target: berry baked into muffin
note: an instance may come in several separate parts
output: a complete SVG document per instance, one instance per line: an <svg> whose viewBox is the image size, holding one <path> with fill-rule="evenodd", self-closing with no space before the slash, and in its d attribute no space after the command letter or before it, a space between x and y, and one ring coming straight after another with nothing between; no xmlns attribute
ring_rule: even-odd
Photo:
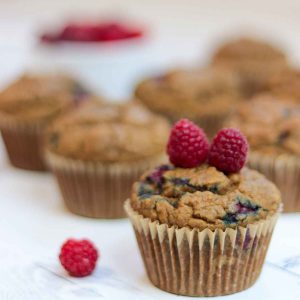
<svg viewBox="0 0 300 300"><path fill-rule="evenodd" d="M172 164L161 165L146 173L134 184L130 199L125 202L125 208L131 220L148 275L153 284L161 289L175 294L193 296L216 296L234 293L250 287L257 279L261 271L271 236L281 205L280 193L275 185L258 172L243 167L247 157L248 145L244 136L236 129L223 129L216 135L210 147L203 131L190 121L183 119L174 125L169 139L167 151Z"/></svg>
<svg viewBox="0 0 300 300"><path fill-rule="evenodd" d="M230 72L212 68L204 70L181 70L170 72L160 77L148 79L140 83L136 89L136 96L150 109L167 117L171 122L175 122L181 118L185 117L190 119L200 125L212 136L222 127L223 122L230 113L239 97L239 83L236 77Z"/></svg>
<svg viewBox="0 0 300 300"><path fill-rule="evenodd" d="M241 81L241 86L244 96L247 97L251 96L260 90L263 86L268 78L276 72L287 68L288 64L285 55L282 51L267 43L259 40L244 37L244 38L237 39L229 42L220 47L213 56L212 63L213 65L234 71L239 77Z"/></svg>
<svg viewBox="0 0 300 300"><path fill-rule="evenodd" d="M69 77L61 75L27 75L21 77L10 85L0 93L0 128L10 161L14 166L25 169L32 170L45 170L45 165L43 155L42 137L45 129L53 120L62 114L77 106L80 101L86 98L87 93L83 87L75 80Z"/></svg>
<svg viewBox="0 0 300 300"><path fill-rule="evenodd" d="M123 203L125 198L129 196L132 183L146 170L154 165L163 161L165 157L164 151L169 129L169 124L164 118L156 116L139 104L132 102L121 104L102 103L95 101L90 101L76 110L56 121L48 130L46 144L47 151L46 156L50 167L56 177L66 205L73 213L89 217L100 218L117 218L124 217Z"/></svg>
<svg viewBox="0 0 300 300"><path fill-rule="evenodd" d="M242 130L247 137L252 149L249 158L249 166L260 171L276 184L281 191L284 204L284 210L288 212L293 211L300 211L300 188L299 184L300 180L300 104L296 102L287 101L287 98L281 99L266 94L254 97L252 101L248 103L244 103L239 106L236 113L228 122L228 126L233 126Z"/></svg>

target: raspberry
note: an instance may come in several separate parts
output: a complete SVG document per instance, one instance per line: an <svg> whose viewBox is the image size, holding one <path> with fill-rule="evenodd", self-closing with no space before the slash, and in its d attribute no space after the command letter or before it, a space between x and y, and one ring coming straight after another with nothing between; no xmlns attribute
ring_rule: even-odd
<svg viewBox="0 0 300 300"><path fill-rule="evenodd" d="M231 128L226 128L219 131L213 140L210 148L208 160L209 164L214 166L221 171L229 173L236 172L240 171L245 164L247 156L248 148L248 143L246 138L239 130Z"/></svg>
<svg viewBox="0 0 300 300"><path fill-rule="evenodd" d="M202 129L200 128L192 122L186 119L181 119L172 128L167 147L167 151L171 163L178 167L189 168L195 167L199 165L205 161L208 154L209 144L206 136Z"/></svg>
<svg viewBox="0 0 300 300"><path fill-rule="evenodd" d="M98 251L90 241L84 239L82 240L68 239L63 245L60 252L59 257L60 261L62 265L71 276L78 277L83 277L88 275L92 273L95 268L98 257Z"/></svg>
<svg viewBox="0 0 300 300"><path fill-rule="evenodd" d="M47 33L43 34L40 38L42 42L51 43L55 43L63 41L78 42L103 42L135 38L141 37L143 35L143 31L137 28L129 27L124 25L120 23L108 22L110 23L103 23L71 23L67 25L59 31L55 33Z"/></svg>

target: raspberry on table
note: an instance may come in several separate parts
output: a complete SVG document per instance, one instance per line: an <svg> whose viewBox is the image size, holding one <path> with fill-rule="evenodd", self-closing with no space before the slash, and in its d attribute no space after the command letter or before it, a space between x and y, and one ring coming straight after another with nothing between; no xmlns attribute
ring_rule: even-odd
<svg viewBox="0 0 300 300"><path fill-rule="evenodd" d="M220 130L214 138L211 145L208 157L208 161L210 165L214 166L221 171L231 173L240 171L245 164L247 157L248 150L249 146L246 138L239 130L232 128L225 128Z"/></svg>
<svg viewBox="0 0 300 300"><path fill-rule="evenodd" d="M71 276L78 277L83 277L88 275L92 273L95 268L98 257L98 252L93 243L85 239L81 240L69 239L62 245L61 250L59 255L59 259L62 265L65 269Z"/></svg>
<svg viewBox="0 0 300 300"><path fill-rule="evenodd" d="M176 167L189 168L198 166L206 160L208 153L209 145L208 140L203 130L196 125L192 122L186 119L181 119L172 128L167 147L167 152L169 156L170 162L174 164Z"/></svg>

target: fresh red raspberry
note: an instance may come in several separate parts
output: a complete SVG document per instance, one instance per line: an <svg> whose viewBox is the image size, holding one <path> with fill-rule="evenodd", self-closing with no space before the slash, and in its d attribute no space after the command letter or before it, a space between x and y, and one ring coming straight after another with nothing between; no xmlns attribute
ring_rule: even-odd
<svg viewBox="0 0 300 300"><path fill-rule="evenodd" d="M214 166L221 171L229 173L236 172L240 171L245 164L247 157L248 148L248 143L246 138L239 130L231 128L225 128L220 130L214 138L211 144L208 159L209 164Z"/></svg>
<svg viewBox="0 0 300 300"><path fill-rule="evenodd" d="M178 167L189 168L195 167L199 165L205 161L207 157L208 153L209 145L208 140L203 130L196 125L192 122L186 119L181 119L172 128L167 147L167 151L171 163Z"/></svg>
<svg viewBox="0 0 300 300"><path fill-rule="evenodd" d="M98 257L98 252L93 243L85 239L81 240L69 239L63 245L60 252L59 257L60 261L62 265L71 276L78 277L83 277L88 275L92 273L95 268Z"/></svg>

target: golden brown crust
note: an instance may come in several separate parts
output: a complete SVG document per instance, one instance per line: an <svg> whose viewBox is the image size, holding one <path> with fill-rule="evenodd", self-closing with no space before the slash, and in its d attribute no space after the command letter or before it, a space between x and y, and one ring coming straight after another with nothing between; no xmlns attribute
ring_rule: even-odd
<svg viewBox="0 0 300 300"><path fill-rule="evenodd" d="M240 77L245 96L251 95L261 89L270 75L283 69L287 68L287 61L283 52L269 44L262 41L249 38L241 38L225 44L218 49L213 58L213 65L234 71Z"/></svg>
<svg viewBox="0 0 300 300"><path fill-rule="evenodd" d="M112 162L123 162L141 159L163 154L168 136L169 132L169 124L166 120L151 113L141 105L135 102L123 104L117 104L101 103L97 101L90 101L78 109L56 121L51 127L47 134L47 147L50 151L68 158L87 161Z"/></svg>
<svg viewBox="0 0 300 300"><path fill-rule="evenodd" d="M222 71L215 69L200 70L179 70L170 72L158 78L149 79L142 82L136 87L136 96L148 107L155 112L163 114L173 119L185 117L196 121L203 116L227 115L231 110L232 106L239 96L237 80L231 72Z"/></svg>
<svg viewBox="0 0 300 300"><path fill-rule="evenodd" d="M281 199L278 189L262 175L255 171L245 168L239 173L227 175L208 165L203 165L197 168L187 169L181 169L166 165L144 174L140 181L136 182L133 188L131 199L131 205L135 211L152 220L157 220L161 223L171 225L175 225L181 228L187 226L191 228L206 229L204 228L215 229L235 228L238 226L245 226L258 221L276 213L280 207Z"/></svg>
<svg viewBox="0 0 300 300"><path fill-rule="evenodd" d="M46 124L51 120L59 115L63 112L76 104L76 96L77 89L82 89L78 83L74 79L61 75L31 75L25 74L0 93L0 112L6 116L20 122L31 123Z"/></svg>
<svg viewBox="0 0 300 300"><path fill-rule="evenodd" d="M238 128L246 135L252 150L258 151L263 153L276 155L281 154L289 154L299 156L300 154L300 104L289 102L285 100L282 101L269 95L265 94L254 97L250 102L240 104L235 115L228 121L227 126Z"/></svg>
<svg viewBox="0 0 300 300"><path fill-rule="evenodd" d="M291 101L300 103L300 70L294 69L286 69L278 72L271 76L267 82L265 88L265 90L271 93L275 96Z"/></svg>

